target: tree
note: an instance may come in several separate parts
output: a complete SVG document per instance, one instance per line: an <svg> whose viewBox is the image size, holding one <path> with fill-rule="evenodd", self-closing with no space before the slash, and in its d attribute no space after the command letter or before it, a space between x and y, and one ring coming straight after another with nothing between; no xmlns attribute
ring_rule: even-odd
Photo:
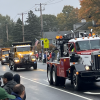
<svg viewBox="0 0 100 100"><path fill-rule="evenodd" d="M40 27L39 18L30 10L29 14L28 12L28 17L26 21L25 30L25 40L28 41L32 41L34 43L35 42L35 38L38 38L36 39L40 38Z"/></svg>
<svg viewBox="0 0 100 100"><path fill-rule="evenodd" d="M13 42L22 42L23 41L22 28L22 22L20 18L17 20L17 24L16 22L14 27L12 37L13 35Z"/></svg>
<svg viewBox="0 0 100 100"><path fill-rule="evenodd" d="M62 9L62 13L58 14L57 17L58 25L60 29L60 30L64 31L62 30L72 30L73 28L73 24L77 23L78 21L79 23L78 13L79 9L77 8L75 8L71 6L64 6L63 11Z"/></svg>
<svg viewBox="0 0 100 100"><path fill-rule="evenodd" d="M88 21L94 21L96 25L100 25L100 0L80 0L80 3L81 7L79 13L79 17L82 19L83 18L87 20ZM95 26L94 29L95 31L99 31L100 34L100 26L96 27ZM89 28L93 28L94 27L91 27Z"/></svg>
<svg viewBox="0 0 100 100"><path fill-rule="evenodd" d="M43 17L43 26L44 32L53 31L57 31L57 22L56 17L57 16L53 15L44 14Z"/></svg>

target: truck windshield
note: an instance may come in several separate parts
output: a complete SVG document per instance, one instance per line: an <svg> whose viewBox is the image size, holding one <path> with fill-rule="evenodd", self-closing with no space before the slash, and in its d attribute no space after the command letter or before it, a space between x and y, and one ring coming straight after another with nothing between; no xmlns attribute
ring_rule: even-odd
<svg viewBox="0 0 100 100"><path fill-rule="evenodd" d="M30 51L30 47L18 47L16 48L17 52L29 51Z"/></svg>
<svg viewBox="0 0 100 100"><path fill-rule="evenodd" d="M80 41L76 42L76 49L77 51L86 50L96 49L100 49L100 40L89 40L91 41L88 40L86 41Z"/></svg>
<svg viewBox="0 0 100 100"><path fill-rule="evenodd" d="M9 51L3 51L4 56L5 54L9 54Z"/></svg>

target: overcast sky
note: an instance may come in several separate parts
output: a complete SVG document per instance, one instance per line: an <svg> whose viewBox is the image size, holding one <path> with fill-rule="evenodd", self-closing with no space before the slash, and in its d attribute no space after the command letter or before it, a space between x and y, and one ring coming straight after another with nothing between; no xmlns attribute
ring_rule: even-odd
<svg viewBox="0 0 100 100"><path fill-rule="evenodd" d="M15 21L20 17L21 19L21 15L17 15L23 12L24 13L26 13L30 10L32 10L38 17L40 14L40 12L39 11L35 11L35 7L37 9L41 6L34 5L37 4L41 4L39 3L48 4L44 6L41 7L46 9L41 13L46 14L51 14L56 15L62 12L62 10L64 6L65 5L69 5L80 8L80 5L79 0L0 0L0 14L4 15L2 16L8 15ZM24 21L27 16L27 13L26 15L24 15Z"/></svg>

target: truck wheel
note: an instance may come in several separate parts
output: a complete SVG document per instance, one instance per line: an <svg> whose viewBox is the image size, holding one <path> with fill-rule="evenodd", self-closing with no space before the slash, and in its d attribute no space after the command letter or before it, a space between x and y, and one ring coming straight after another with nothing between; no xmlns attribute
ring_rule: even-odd
<svg viewBox="0 0 100 100"><path fill-rule="evenodd" d="M1 65L5 65L4 64L1 60Z"/></svg>
<svg viewBox="0 0 100 100"><path fill-rule="evenodd" d="M56 67L53 67L53 71L52 75L53 79L53 83L55 86L59 85L59 77L57 75Z"/></svg>
<svg viewBox="0 0 100 100"><path fill-rule="evenodd" d="M47 72L47 76L49 84L52 85L53 84L52 75L52 71L51 67L48 67Z"/></svg>
<svg viewBox="0 0 100 100"><path fill-rule="evenodd" d="M12 64L13 71L16 71L17 69L17 67L13 61L13 66Z"/></svg>
<svg viewBox="0 0 100 100"><path fill-rule="evenodd" d="M73 73L73 85L75 90L80 90L81 81L78 75L76 75L76 70L74 70Z"/></svg>
<svg viewBox="0 0 100 100"><path fill-rule="evenodd" d="M37 64L38 63L34 64L33 68L36 70L37 68Z"/></svg>

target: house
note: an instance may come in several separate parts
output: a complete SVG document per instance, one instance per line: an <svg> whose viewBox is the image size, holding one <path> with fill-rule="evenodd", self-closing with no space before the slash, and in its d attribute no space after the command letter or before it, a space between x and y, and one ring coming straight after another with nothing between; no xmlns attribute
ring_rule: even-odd
<svg viewBox="0 0 100 100"><path fill-rule="evenodd" d="M55 44L55 39L57 35L62 35L70 33L72 31L63 31L53 32L49 31L51 32L44 32L43 34L43 38L48 38L49 40L50 45L51 44Z"/></svg>

